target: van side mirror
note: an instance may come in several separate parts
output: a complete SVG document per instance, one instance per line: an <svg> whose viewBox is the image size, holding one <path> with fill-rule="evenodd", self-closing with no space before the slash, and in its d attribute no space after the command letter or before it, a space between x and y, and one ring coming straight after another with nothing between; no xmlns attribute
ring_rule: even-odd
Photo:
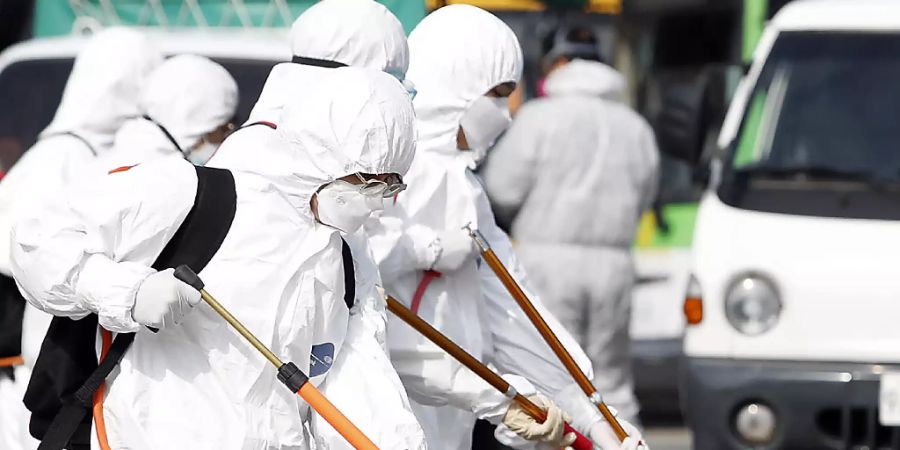
<svg viewBox="0 0 900 450"><path fill-rule="evenodd" d="M660 151L674 158L688 163L693 166L699 164L702 154L708 126L706 100L709 77L705 72L694 72L690 73L673 73L659 79L659 111L653 122Z"/></svg>

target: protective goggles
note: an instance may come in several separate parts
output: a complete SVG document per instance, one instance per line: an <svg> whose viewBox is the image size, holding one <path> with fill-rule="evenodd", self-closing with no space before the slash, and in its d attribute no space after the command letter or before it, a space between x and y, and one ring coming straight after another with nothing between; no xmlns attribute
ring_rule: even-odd
<svg viewBox="0 0 900 450"><path fill-rule="evenodd" d="M382 181L377 179L367 179L360 173L353 174L360 180L361 184L359 188L361 193L367 196L389 198L393 197L406 189L407 185L403 183L400 177L394 174L389 175L386 181Z"/></svg>

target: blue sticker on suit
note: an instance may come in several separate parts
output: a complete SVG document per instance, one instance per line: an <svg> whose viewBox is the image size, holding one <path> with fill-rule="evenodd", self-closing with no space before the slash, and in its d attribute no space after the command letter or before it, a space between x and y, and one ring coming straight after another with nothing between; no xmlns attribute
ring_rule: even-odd
<svg viewBox="0 0 900 450"><path fill-rule="evenodd" d="M334 345L331 343L322 343L324 344L312 345L311 352L309 374L310 377L315 377L326 373L332 367L334 356Z"/></svg>

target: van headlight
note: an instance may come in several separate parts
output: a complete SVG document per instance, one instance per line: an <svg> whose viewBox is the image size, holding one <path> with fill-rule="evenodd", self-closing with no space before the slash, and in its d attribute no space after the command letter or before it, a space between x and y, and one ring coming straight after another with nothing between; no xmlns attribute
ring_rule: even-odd
<svg viewBox="0 0 900 450"><path fill-rule="evenodd" d="M758 335L764 333L774 327L780 316L782 308L782 304L777 291L772 282L756 274L741 275L730 287L725 298L725 311L728 322L738 331L747 335Z"/></svg>

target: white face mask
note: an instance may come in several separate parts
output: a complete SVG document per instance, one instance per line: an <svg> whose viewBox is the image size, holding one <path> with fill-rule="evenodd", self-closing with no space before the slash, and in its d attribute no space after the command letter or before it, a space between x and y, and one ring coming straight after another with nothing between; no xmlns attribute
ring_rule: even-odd
<svg viewBox="0 0 900 450"><path fill-rule="evenodd" d="M508 107L508 98L482 96L473 102L462 118L460 122L469 147L473 153L473 158L477 164L482 161L499 136L510 126L511 119Z"/></svg>
<svg viewBox="0 0 900 450"><path fill-rule="evenodd" d="M192 163L199 166L205 165L218 149L219 145L211 143L205 139L191 148L186 154L186 158Z"/></svg>
<svg viewBox="0 0 900 450"><path fill-rule="evenodd" d="M316 194L317 200L318 220L325 225L332 227L348 234L352 233L359 229L374 211L383 210L383 197L366 195L361 192L359 186L340 180L336 180L322 189Z"/></svg>

